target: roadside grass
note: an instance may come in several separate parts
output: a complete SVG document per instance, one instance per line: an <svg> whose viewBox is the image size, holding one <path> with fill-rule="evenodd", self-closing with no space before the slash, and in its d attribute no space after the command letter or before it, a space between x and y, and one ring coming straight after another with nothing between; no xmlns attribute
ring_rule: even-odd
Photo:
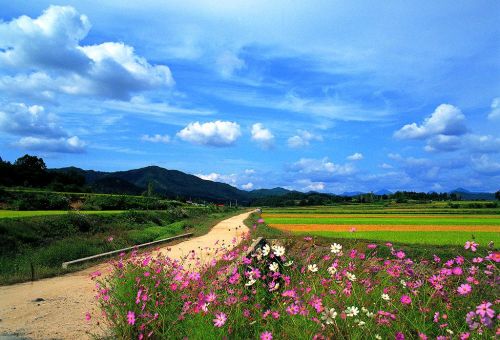
<svg viewBox="0 0 500 340"><path fill-rule="evenodd" d="M44 216L63 215L71 213L75 213L75 211L65 210L50 210L28 211L4 210L0 210L0 218L16 218L23 217ZM103 211L78 211L78 213L83 214L116 214L124 212L123 210L105 210Z"/></svg>
<svg viewBox="0 0 500 340"><path fill-rule="evenodd" d="M190 210L177 208L167 212L135 211L111 214L70 214L54 216L42 216L2 219L0 223L0 285L11 284L31 280L31 268L33 264L35 279L45 278L83 269L100 261L91 261L81 265L71 266L65 270L60 267L63 262L165 238L189 232L199 235L206 233L219 221L244 211L235 209L218 211L195 209Z"/></svg>

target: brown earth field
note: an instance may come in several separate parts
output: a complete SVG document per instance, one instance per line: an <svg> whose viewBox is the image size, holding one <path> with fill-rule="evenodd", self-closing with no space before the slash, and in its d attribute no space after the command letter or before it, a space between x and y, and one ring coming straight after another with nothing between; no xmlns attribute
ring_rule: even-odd
<svg viewBox="0 0 500 340"><path fill-rule="evenodd" d="M298 232L305 231L324 231L347 232L351 231L352 228L359 232L366 231L459 231L482 232L487 232L500 233L500 226L490 226L486 225L476 226L464 226L442 225L379 225L375 224L363 225L358 225L324 224L271 224L270 226L281 230Z"/></svg>

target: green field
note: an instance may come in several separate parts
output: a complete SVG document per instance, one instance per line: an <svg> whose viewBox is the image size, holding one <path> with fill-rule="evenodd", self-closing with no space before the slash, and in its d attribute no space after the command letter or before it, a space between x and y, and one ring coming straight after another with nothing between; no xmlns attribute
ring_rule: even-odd
<svg viewBox="0 0 500 340"><path fill-rule="evenodd" d="M4 210L0 210L0 218L13 218L24 217L41 216L45 216L62 215L70 213L93 214L114 214L123 212L123 210L96 211L80 211L76 212L74 211L60 210L30 211L26 211Z"/></svg>
<svg viewBox="0 0 500 340"><path fill-rule="evenodd" d="M496 245L500 244L500 209L490 202L454 202L453 206L446 202L423 204L350 204L324 207L284 208L265 208L262 216L268 225L277 229L303 235L314 235L332 238L344 238L377 241L386 241L413 244L446 245L462 245L465 241L473 239L484 245L493 240Z"/></svg>

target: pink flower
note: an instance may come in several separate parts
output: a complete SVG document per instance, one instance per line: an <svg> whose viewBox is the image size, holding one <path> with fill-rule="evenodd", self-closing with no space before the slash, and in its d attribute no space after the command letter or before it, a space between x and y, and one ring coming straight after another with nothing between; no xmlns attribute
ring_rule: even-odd
<svg viewBox="0 0 500 340"><path fill-rule="evenodd" d="M470 333L466 332L464 333L462 333L459 335L459 339L461 340L465 340L469 339L470 335Z"/></svg>
<svg viewBox="0 0 500 340"><path fill-rule="evenodd" d="M410 296L406 295L402 295L401 300L400 298L401 303L407 305L411 304L412 300Z"/></svg>
<svg viewBox="0 0 500 340"><path fill-rule="evenodd" d="M351 227L349 231L352 233L356 232L357 228L356 230L356 227Z"/></svg>
<svg viewBox="0 0 500 340"><path fill-rule="evenodd" d="M112 242L114 239L114 237L113 236L109 236L107 239L108 242Z"/></svg>
<svg viewBox="0 0 500 340"><path fill-rule="evenodd" d="M480 305L476 307L476 313L482 317L488 316L489 318L493 318L495 314L494 310L490 308L492 305L493 304L489 302L485 302Z"/></svg>
<svg viewBox="0 0 500 340"><path fill-rule="evenodd" d="M477 250L477 246L479 246L479 244L474 242L475 241L467 241L464 246L464 249L468 250L469 249L474 252Z"/></svg>
<svg viewBox="0 0 500 340"><path fill-rule="evenodd" d="M468 284L463 284L459 286L457 290L460 295L466 295L470 293L472 289L470 285Z"/></svg>
<svg viewBox="0 0 500 340"><path fill-rule="evenodd" d="M397 334L396 332L395 339L398 340L404 340L405 338L404 334L402 332L398 332Z"/></svg>
<svg viewBox="0 0 500 340"><path fill-rule="evenodd" d="M312 237L307 237L309 236L303 238L305 239L303 240L307 241L311 241L312 239Z"/></svg>
<svg viewBox="0 0 500 340"><path fill-rule="evenodd" d="M373 249L377 248L377 245L375 244L368 244L367 247L369 249Z"/></svg>
<svg viewBox="0 0 500 340"><path fill-rule="evenodd" d="M404 259L406 256L406 254L401 250L396 253L396 257L399 259Z"/></svg>
<svg viewBox="0 0 500 340"><path fill-rule="evenodd" d="M91 319L91 315L88 311L87 313L86 311L85 316L86 321L90 321Z"/></svg>
<svg viewBox="0 0 500 340"><path fill-rule="evenodd" d="M458 276L462 275L463 271L461 267L455 267L452 269L452 273L457 276Z"/></svg>
<svg viewBox="0 0 500 340"><path fill-rule="evenodd" d="M271 340L273 339L272 334L271 332L267 331L263 332L260 336L260 339L263 340Z"/></svg>
<svg viewBox="0 0 500 340"><path fill-rule="evenodd" d="M135 317L135 313L133 311L129 311L127 314L127 323L131 325L134 325L136 320Z"/></svg>
<svg viewBox="0 0 500 340"><path fill-rule="evenodd" d="M264 223L264 219L263 218L259 218L257 221L257 223Z"/></svg>
<svg viewBox="0 0 500 340"><path fill-rule="evenodd" d="M500 262L500 252L493 252L491 253L486 257L490 260L497 263Z"/></svg>
<svg viewBox="0 0 500 340"><path fill-rule="evenodd" d="M227 318L226 314L222 312L215 314L215 319L213 319L214 325L214 326L218 327L222 327L226 322Z"/></svg>

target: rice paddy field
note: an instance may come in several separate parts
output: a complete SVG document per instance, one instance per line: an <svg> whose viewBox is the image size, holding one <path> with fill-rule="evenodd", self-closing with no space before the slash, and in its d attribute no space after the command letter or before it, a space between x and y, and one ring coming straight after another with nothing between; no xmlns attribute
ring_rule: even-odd
<svg viewBox="0 0 500 340"><path fill-rule="evenodd" d="M274 208L264 209L262 216L268 225L279 230L301 234L314 235L326 237L343 238L396 242L412 244L451 245L463 245L465 241L474 239L481 244L487 245L491 240L498 246L500 242L500 207L481 207L481 203L461 202L452 206L443 201L437 203L415 204L360 204L314 207Z"/></svg>

